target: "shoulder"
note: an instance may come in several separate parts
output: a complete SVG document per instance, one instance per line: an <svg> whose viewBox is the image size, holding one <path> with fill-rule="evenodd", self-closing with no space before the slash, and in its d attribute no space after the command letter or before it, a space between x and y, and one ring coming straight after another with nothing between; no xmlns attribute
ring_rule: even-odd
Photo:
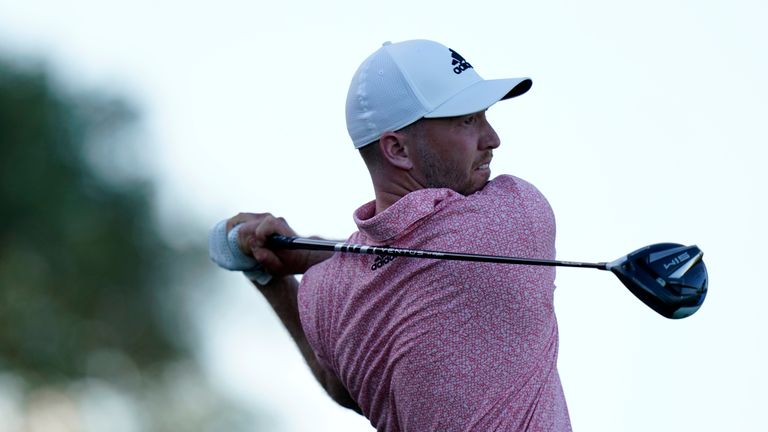
<svg viewBox="0 0 768 432"><path fill-rule="evenodd" d="M500 197L501 196L505 197L505 203L513 204L518 207L523 208L532 216L552 218L553 217L550 203L541 191L531 183L523 179L509 175L503 175L496 178L489 183L490 189L489 191L492 196Z"/></svg>
<svg viewBox="0 0 768 432"><path fill-rule="evenodd" d="M521 178L510 175L500 175L489 182L478 194L494 195L503 194L532 195L536 195L543 196L541 192L531 183Z"/></svg>
<svg viewBox="0 0 768 432"><path fill-rule="evenodd" d="M474 247L481 251L489 245L505 254L526 255L540 253L540 256L550 256L548 249L534 245L536 243L548 244L553 241L555 230L555 217L549 202L536 186L521 178L509 175L503 175L495 178L482 190L469 197L460 217L464 231L483 241Z"/></svg>
<svg viewBox="0 0 768 432"><path fill-rule="evenodd" d="M488 182L483 189L468 197L466 204L486 209L491 208L497 209L512 208L517 208L540 209L549 207L548 201L539 189L531 183L521 178L510 175L501 175Z"/></svg>

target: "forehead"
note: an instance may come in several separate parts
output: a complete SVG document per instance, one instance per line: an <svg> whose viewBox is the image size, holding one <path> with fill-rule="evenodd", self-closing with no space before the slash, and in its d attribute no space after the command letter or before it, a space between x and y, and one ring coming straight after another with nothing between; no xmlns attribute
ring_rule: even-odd
<svg viewBox="0 0 768 432"><path fill-rule="evenodd" d="M421 121L426 128L439 128L452 125L458 123L469 115L465 116L446 117L434 118L425 118L421 120Z"/></svg>
<svg viewBox="0 0 768 432"><path fill-rule="evenodd" d="M459 116L448 117L432 118L423 118L417 123L421 123L427 128L440 128L449 127L455 125L460 124L469 117L475 116L484 117L486 110Z"/></svg>
<svg viewBox="0 0 768 432"><path fill-rule="evenodd" d="M449 117L426 118L421 119L427 121L430 120L447 122L451 122L462 121L468 117L477 116L485 116L486 110L461 115Z"/></svg>

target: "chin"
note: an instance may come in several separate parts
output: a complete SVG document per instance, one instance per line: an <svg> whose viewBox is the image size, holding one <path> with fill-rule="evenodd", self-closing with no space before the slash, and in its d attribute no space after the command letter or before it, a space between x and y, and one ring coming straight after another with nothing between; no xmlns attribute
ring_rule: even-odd
<svg viewBox="0 0 768 432"><path fill-rule="evenodd" d="M483 189L490 179L490 172L488 172L479 179L473 179L470 183L464 190L469 191L463 195L469 195Z"/></svg>
<svg viewBox="0 0 768 432"><path fill-rule="evenodd" d="M468 185L463 188L459 189L453 189L457 192L465 196L468 196L483 189L488 182L487 179L478 184L476 183Z"/></svg>

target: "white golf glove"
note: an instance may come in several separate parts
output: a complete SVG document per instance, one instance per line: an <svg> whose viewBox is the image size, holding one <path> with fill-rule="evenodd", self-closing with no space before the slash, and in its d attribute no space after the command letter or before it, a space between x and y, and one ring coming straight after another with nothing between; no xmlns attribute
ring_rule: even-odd
<svg viewBox="0 0 768 432"><path fill-rule="evenodd" d="M251 280L261 285L266 285L271 280L272 276L264 270L261 264L252 257L244 254L240 249L238 243L238 232L241 224L236 225L228 234L226 228L227 220L222 220L213 227L209 234L209 256L211 260L219 266L225 269L235 271L242 271Z"/></svg>

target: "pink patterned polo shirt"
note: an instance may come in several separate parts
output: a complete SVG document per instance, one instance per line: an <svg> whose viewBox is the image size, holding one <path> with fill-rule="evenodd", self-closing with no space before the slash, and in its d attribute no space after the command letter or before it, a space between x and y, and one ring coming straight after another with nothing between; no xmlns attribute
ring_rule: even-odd
<svg viewBox="0 0 768 432"><path fill-rule="evenodd" d="M312 268L303 276L299 291L300 316L305 333L320 362L338 376L367 417L379 431L567 431L571 430L566 404L557 369L558 331L553 305L555 268L452 261L339 253ZM348 239L353 243L409 248L554 259L555 226L553 212L543 195L531 184L511 176L499 176L473 195L465 197L448 189L425 189L410 193L375 217L373 201L359 208L353 215L359 230Z"/></svg>

